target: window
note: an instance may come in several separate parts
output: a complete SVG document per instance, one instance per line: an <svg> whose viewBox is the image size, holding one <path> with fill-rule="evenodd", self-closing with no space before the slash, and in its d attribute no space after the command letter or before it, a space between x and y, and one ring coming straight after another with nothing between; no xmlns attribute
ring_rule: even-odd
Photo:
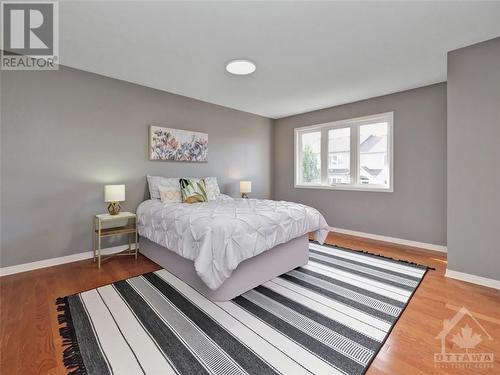
<svg viewBox="0 0 500 375"><path fill-rule="evenodd" d="M301 162L300 160L301 168L300 167L301 175L300 180L305 184L321 184L321 132L316 131L314 132L304 132L301 136L301 144L300 148Z"/></svg>
<svg viewBox="0 0 500 375"><path fill-rule="evenodd" d="M319 188L352 190L393 191L393 167L392 163L393 147L393 112L300 128L295 128L295 188Z"/></svg>
<svg viewBox="0 0 500 375"><path fill-rule="evenodd" d="M329 185L341 183L344 184L351 184L350 165L350 128L344 128L332 129L328 130L328 183Z"/></svg>

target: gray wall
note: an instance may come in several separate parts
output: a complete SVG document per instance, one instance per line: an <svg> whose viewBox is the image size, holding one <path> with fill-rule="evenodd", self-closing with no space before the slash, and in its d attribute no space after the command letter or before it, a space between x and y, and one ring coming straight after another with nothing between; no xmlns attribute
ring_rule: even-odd
<svg viewBox="0 0 500 375"><path fill-rule="evenodd" d="M492 40L450 52L448 56L448 227L448 269L500 280L500 37Z"/></svg>
<svg viewBox="0 0 500 375"><path fill-rule="evenodd" d="M330 226L405 239L441 245L446 245L446 83L434 85L321 110L280 119L275 122L274 147L274 198L301 202L317 208L323 213ZM394 111L394 193L309 189L294 188L293 174L294 152L294 128L304 126L380 113Z"/></svg>
<svg viewBox="0 0 500 375"><path fill-rule="evenodd" d="M2 108L1 113L1 176L2 222L1 263L2 267L87 251L91 251L91 215L107 210L103 198L103 184L126 183L126 199L123 210L134 210L147 194L146 174L170 176L217 176L223 191L232 195L238 195L238 179L252 179L255 197L271 197L272 120L238 111L77 70L62 67L58 72L3 71L1 79ZM149 161L147 155L148 125L154 122L176 128L207 132L209 136L209 163L192 163Z"/></svg>

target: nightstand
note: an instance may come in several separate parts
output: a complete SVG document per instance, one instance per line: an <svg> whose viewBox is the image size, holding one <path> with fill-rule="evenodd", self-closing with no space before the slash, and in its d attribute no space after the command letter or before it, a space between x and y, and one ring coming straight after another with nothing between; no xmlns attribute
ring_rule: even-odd
<svg viewBox="0 0 500 375"><path fill-rule="evenodd" d="M103 260L108 259L114 256L126 256L133 255L137 260L138 250L137 219L136 214L128 212L122 212L116 215L104 214L99 214L94 216L92 221L93 245L94 263L97 258L98 268L101 266L101 239L105 237L120 235L128 235L128 249L117 253L106 256ZM132 250L132 242L135 242L135 248Z"/></svg>

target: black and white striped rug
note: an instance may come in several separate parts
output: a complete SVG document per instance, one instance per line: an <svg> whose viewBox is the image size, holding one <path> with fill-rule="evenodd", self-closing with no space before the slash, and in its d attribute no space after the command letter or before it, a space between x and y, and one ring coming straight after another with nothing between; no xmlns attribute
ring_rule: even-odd
<svg viewBox="0 0 500 375"><path fill-rule="evenodd" d="M211 302L167 271L161 270L67 297L58 300L60 314L61 333L65 347L64 360L67 369L77 374L291 374L363 374L377 353L427 271L426 267L344 249L310 243L310 263L262 285L228 302Z"/></svg>

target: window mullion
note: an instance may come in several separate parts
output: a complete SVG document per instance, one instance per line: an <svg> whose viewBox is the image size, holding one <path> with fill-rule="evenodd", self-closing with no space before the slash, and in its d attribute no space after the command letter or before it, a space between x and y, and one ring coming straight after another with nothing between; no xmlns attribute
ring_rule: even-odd
<svg viewBox="0 0 500 375"><path fill-rule="evenodd" d="M354 185L359 185L359 171L358 164L359 160L358 153L358 141L359 127L353 124L350 128L351 135L350 140L350 160L351 168L350 166L351 184Z"/></svg>
<svg viewBox="0 0 500 375"><path fill-rule="evenodd" d="M296 160L297 164L296 169L296 173L297 183L301 183L303 182L302 171L302 158L303 160L302 151L302 132L297 132L296 134L297 138L296 145L297 149L296 150Z"/></svg>

